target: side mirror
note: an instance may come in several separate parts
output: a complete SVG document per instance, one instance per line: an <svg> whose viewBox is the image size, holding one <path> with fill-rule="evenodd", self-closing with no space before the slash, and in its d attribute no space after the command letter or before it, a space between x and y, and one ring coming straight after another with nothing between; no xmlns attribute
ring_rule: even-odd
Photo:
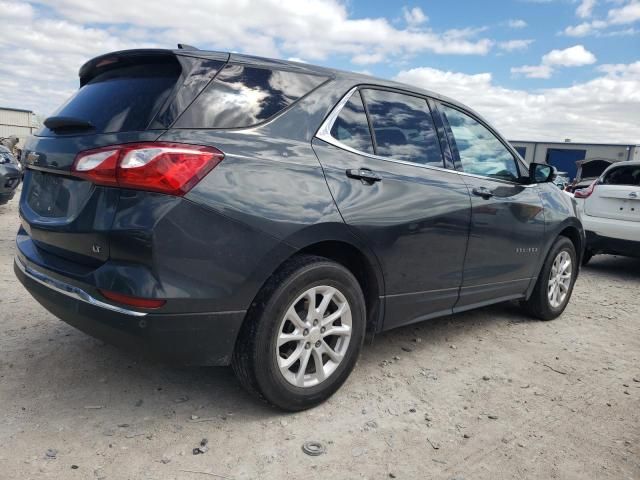
<svg viewBox="0 0 640 480"><path fill-rule="evenodd" d="M531 163L529 166L529 173L530 183L543 183L550 182L554 181L557 175L557 169L553 166L547 164L537 163Z"/></svg>

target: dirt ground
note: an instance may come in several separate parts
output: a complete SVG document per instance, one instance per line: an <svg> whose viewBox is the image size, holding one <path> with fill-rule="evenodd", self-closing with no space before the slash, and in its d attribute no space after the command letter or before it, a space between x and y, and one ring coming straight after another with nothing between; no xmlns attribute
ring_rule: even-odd
<svg viewBox="0 0 640 480"><path fill-rule="evenodd" d="M501 305L404 328L380 335L365 350L353 374L339 392L324 405L303 413L284 414L253 400L239 388L229 368L177 368L128 354L74 330L38 306L13 275L14 236L18 223L16 199L0 209L0 292L0 479L54 478L59 479L363 479L507 479L640 479L640 261L611 257L598 257L582 271L566 313L553 323L525 319L514 305ZM311 440L323 442L327 453L315 457L304 454L300 446ZM193 450L206 437L209 451L195 456Z"/></svg>

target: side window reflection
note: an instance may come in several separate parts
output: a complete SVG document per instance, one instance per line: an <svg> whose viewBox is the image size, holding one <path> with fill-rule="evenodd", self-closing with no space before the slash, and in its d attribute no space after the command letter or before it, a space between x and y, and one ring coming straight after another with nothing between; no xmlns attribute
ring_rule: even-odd
<svg viewBox="0 0 640 480"><path fill-rule="evenodd" d="M368 109L377 146L376 154L383 156L425 165L443 167L442 154L430 111L426 99L389 91L370 89L365 89L362 94Z"/></svg>
<svg viewBox="0 0 640 480"><path fill-rule="evenodd" d="M370 131L362 101L361 96L359 92L355 92L341 110L339 115L331 128L331 135L342 143L356 150L372 154L374 153Z"/></svg>
<svg viewBox="0 0 640 480"><path fill-rule="evenodd" d="M285 71L228 64L220 72L179 119L176 125L179 128L235 128L252 126L270 118L284 109L325 81L325 77Z"/></svg>
<svg viewBox="0 0 640 480"><path fill-rule="evenodd" d="M519 176L514 156L507 149L489 130L476 120L456 109L442 104L440 107L450 126L459 153L462 170L467 173L514 181L518 180Z"/></svg>

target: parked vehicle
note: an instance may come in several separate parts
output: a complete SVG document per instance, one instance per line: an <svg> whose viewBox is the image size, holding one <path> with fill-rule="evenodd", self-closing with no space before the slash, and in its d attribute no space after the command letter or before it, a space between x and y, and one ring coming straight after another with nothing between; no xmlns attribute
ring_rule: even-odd
<svg viewBox="0 0 640 480"><path fill-rule="evenodd" d="M640 161L635 161L616 162L608 167L600 177L594 181L588 188L575 191L574 195L579 204L580 215L586 232L587 244L583 261L585 265L595 254L612 254L640 258Z"/></svg>
<svg viewBox="0 0 640 480"><path fill-rule="evenodd" d="M0 205L3 205L9 202L14 196L22 176L22 172L19 163L7 147L0 145Z"/></svg>
<svg viewBox="0 0 640 480"><path fill-rule="evenodd" d="M562 313L569 301L583 252L584 234L571 199L553 185L554 167L534 163L527 169L508 142L474 111L451 99L399 83L304 64L233 54L180 49L122 51L98 57L80 68L80 88L26 145L24 153L28 166L20 206L22 225L17 235L16 274L33 296L51 312L71 325L106 341L152 351L194 365L231 365L247 390L286 410L300 410L324 401L340 387L355 365L366 334L509 300L519 300L530 315L549 321Z"/></svg>
<svg viewBox="0 0 640 480"><path fill-rule="evenodd" d="M570 184L570 180L567 172L557 172L555 180L552 182L557 186L562 190L563 190Z"/></svg>
<svg viewBox="0 0 640 480"><path fill-rule="evenodd" d="M595 158L593 159L587 159L576 162L578 166L576 177L572 183L567 187L568 191L573 192L579 189L585 188L592 184L613 162L612 160Z"/></svg>

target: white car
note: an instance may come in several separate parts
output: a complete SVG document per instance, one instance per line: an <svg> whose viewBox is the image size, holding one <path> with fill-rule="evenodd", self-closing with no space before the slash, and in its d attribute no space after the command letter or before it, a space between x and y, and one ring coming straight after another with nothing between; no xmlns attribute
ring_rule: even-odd
<svg viewBox="0 0 640 480"><path fill-rule="evenodd" d="M612 164L589 187L574 191L574 197L578 205L578 212L587 236L587 244L583 261L584 265L596 254L613 254L640 258L640 161L626 161Z"/></svg>

